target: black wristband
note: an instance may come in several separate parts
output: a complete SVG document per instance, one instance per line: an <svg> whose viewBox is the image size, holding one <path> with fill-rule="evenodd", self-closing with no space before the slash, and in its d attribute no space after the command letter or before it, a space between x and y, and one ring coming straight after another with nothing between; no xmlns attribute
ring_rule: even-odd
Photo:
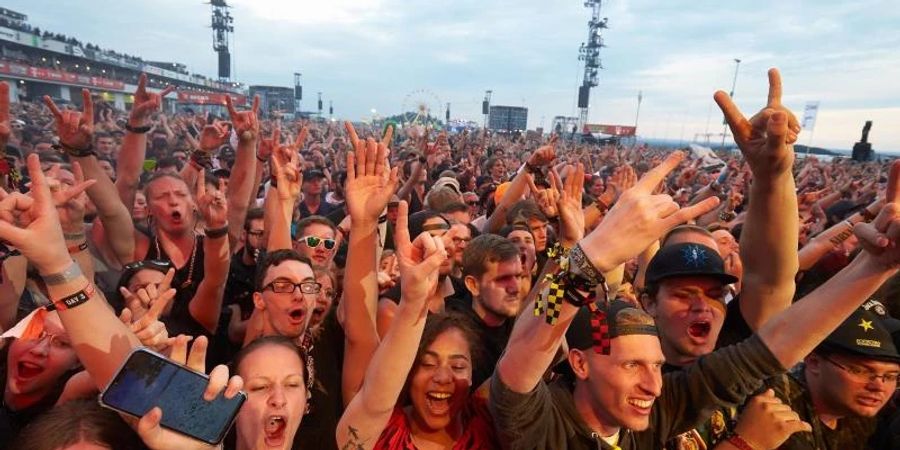
<svg viewBox="0 0 900 450"><path fill-rule="evenodd" d="M96 156L96 154L93 150L93 145L89 144L86 148L82 149L71 147L61 142L52 146L52 147L57 150L65 153L70 156L75 157L83 157Z"/></svg>
<svg viewBox="0 0 900 450"><path fill-rule="evenodd" d="M144 134L148 132L152 129L152 126L148 125L143 126L139 127L132 127L127 121L124 127L127 131L138 134Z"/></svg>
<svg viewBox="0 0 900 450"><path fill-rule="evenodd" d="M210 239L215 239L223 237L227 235L229 230L229 225L227 224L219 228L211 229L205 229L205 236Z"/></svg>

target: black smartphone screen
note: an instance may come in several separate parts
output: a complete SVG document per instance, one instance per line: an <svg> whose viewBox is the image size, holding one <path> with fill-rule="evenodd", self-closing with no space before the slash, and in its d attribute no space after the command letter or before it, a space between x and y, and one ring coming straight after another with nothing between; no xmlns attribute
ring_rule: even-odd
<svg viewBox="0 0 900 450"><path fill-rule="evenodd" d="M219 443L224 437L246 397L242 392L230 399L226 399L221 392L211 403L202 398L208 382L208 378L146 349L135 350L100 397L101 404L112 409L138 417L142 416L155 406L163 410L162 426L214 445Z"/></svg>

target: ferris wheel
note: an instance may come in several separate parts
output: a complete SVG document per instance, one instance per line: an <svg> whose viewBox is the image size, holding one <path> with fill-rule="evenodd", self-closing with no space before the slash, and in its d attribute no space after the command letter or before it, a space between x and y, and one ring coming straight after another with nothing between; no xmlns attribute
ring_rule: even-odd
<svg viewBox="0 0 900 450"><path fill-rule="evenodd" d="M418 89L408 93L404 98L401 111L404 120L402 125L428 124L433 122L440 117L441 106L443 104L438 96L433 92L427 89Z"/></svg>

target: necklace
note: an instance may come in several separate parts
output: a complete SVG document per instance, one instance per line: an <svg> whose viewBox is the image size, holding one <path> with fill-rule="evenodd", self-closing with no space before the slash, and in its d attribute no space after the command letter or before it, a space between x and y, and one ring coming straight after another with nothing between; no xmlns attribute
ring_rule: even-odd
<svg viewBox="0 0 900 450"><path fill-rule="evenodd" d="M194 236L191 253L191 256L188 265L188 273L187 278L184 283L183 282L179 289L183 289L189 286L192 282L193 275L197 250L197 242L198 240L196 236ZM154 240L157 257L161 257L162 255L158 236L154 236Z"/></svg>

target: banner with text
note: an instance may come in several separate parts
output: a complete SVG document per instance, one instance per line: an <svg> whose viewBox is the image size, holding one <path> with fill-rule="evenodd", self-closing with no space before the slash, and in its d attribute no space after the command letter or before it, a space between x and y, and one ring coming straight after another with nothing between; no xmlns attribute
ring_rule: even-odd
<svg viewBox="0 0 900 450"><path fill-rule="evenodd" d="M184 91L177 91L177 102L185 104L199 104L222 105L226 105L226 94L216 93L207 93ZM247 97L242 95L231 95L233 102L236 106L245 106L247 103Z"/></svg>
<svg viewBox="0 0 900 450"><path fill-rule="evenodd" d="M819 101L815 101L813 102L807 102L804 110L802 122L802 128L808 130L813 130L815 126L816 119L819 107Z"/></svg>
<svg viewBox="0 0 900 450"><path fill-rule="evenodd" d="M602 134L614 136L620 136L624 137L631 136L635 136L636 132L636 127L632 126L598 124L585 124L583 130L584 133L597 134Z"/></svg>

